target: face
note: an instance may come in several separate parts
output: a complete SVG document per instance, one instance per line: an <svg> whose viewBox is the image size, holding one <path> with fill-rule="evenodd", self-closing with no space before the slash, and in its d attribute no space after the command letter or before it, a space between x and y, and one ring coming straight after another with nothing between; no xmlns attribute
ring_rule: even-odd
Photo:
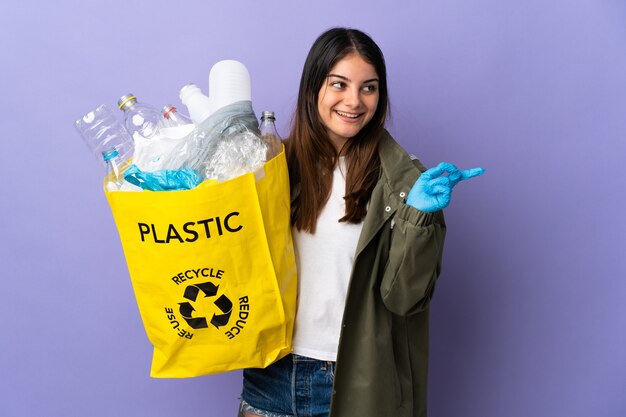
<svg viewBox="0 0 626 417"><path fill-rule="evenodd" d="M355 136L372 118L377 108L379 97L379 85L377 72L373 66L365 61L359 54L352 53L340 60L332 67L319 92L318 105L318 111L322 122L325 127L332 142L338 150L351 138Z"/></svg>

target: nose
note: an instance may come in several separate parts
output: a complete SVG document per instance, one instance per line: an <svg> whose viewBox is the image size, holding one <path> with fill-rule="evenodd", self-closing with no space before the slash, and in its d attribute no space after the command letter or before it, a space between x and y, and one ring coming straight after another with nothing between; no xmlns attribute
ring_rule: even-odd
<svg viewBox="0 0 626 417"><path fill-rule="evenodd" d="M345 104L351 107L355 108L359 107L361 103L361 99L360 90L358 87L352 87L347 89L346 90L346 94L344 98L344 100Z"/></svg>

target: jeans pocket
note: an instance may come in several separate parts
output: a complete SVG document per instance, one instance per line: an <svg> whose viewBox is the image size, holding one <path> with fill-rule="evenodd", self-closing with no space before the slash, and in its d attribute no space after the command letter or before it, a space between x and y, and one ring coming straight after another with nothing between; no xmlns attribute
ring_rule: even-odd
<svg viewBox="0 0 626 417"><path fill-rule="evenodd" d="M328 371L331 382L334 382L335 374L335 370L336 366L335 362L332 362L329 364Z"/></svg>
<svg viewBox="0 0 626 417"><path fill-rule="evenodd" d="M320 371L327 379L329 381L332 383L334 382L335 372L335 362L329 361L324 361L320 363Z"/></svg>

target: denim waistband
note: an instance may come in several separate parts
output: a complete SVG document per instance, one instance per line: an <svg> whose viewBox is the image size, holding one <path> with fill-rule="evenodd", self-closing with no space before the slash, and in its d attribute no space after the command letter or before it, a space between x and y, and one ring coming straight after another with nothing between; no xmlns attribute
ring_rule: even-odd
<svg viewBox="0 0 626 417"><path fill-rule="evenodd" d="M296 354L291 354L292 360L294 362L319 362L329 364L335 364L333 363L335 362L331 361L320 360Z"/></svg>
<svg viewBox="0 0 626 417"><path fill-rule="evenodd" d="M263 369L245 369L242 396L242 410L253 412L261 416L300 417L306 417L328 415L334 379L335 362L319 360L299 355L291 354Z"/></svg>

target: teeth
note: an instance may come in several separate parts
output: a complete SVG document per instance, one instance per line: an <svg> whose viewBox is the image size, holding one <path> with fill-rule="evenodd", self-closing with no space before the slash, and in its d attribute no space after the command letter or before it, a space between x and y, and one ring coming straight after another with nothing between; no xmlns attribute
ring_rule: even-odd
<svg viewBox="0 0 626 417"><path fill-rule="evenodd" d="M360 115L356 114L346 113L340 111L336 111L338 114L344 117L352 118L356 118Z"/></svg>

